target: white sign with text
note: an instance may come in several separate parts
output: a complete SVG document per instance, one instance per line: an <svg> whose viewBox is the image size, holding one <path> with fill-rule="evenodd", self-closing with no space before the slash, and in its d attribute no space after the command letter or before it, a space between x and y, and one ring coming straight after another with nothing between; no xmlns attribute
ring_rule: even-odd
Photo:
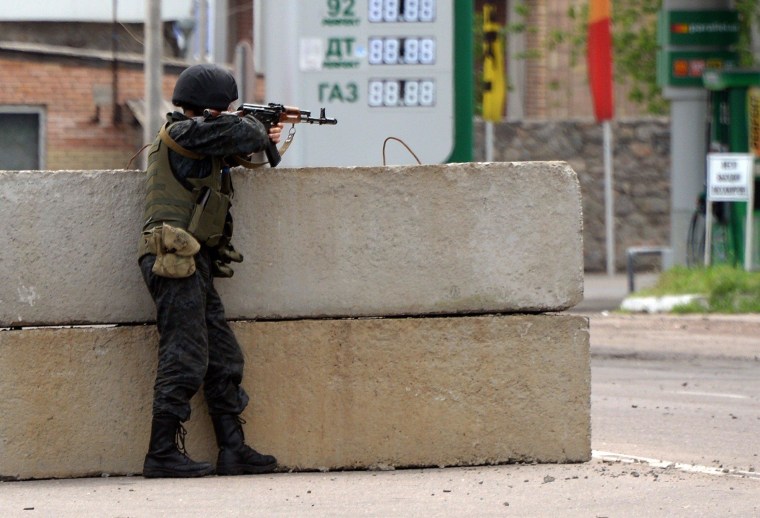
<svg viewBox="0 0 760 518"><path fill-rule="evenodd" d="M707 197L709 201L747 201L752 191L754 156L750 154L736 153L710 153L708 157L708 182Z"/></svg>
<svg viewBox="0 0 760 518"><path fill-rule="evenodd" d="M746 217L744 228L744 266L746 271L752 271L752 266L754 203L754 155L743 153L709 153L707 157L707 202L705 218L705 266L709 266L711 262L713 217L712 202L747 202Z"/></svg>

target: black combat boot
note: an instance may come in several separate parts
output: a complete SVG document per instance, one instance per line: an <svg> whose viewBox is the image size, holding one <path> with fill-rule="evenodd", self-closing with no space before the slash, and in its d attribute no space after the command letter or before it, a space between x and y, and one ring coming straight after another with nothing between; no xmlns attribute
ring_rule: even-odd
<svg viewBox="0 0 760 518"><path fill-rule="evenodd" d="M184 444L186 432L178 417L169 414L153 416L149 450L145 458L143 470L143 476L147 478L178 478L201 477L213 473L213 467L207 462L195 462L187 456Z"/></svg>
<svg viewBox="0 0 760 518"><path fill-rule="evenodd" d="M242 425L245 421L237 415L223 414L211 416L219 448L219 452L216 469L217 475L262 474L272 472L276 466L276 458L270 455L263 455L246 445Z"/></svg>

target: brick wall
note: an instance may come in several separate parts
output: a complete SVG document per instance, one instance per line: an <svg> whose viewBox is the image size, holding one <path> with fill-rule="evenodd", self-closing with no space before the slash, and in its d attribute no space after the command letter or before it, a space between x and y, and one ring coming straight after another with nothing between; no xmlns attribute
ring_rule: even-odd
<svg viewBox="0 0 760 518"><path fill-rule="evenodd" d="M557 31L568 33L575 31L578 24L583 24L585 20L574 20L568 15L572 6L579 12L580 6L586 4L588 0L523 0L528 13L525 19L509 20L509 24L526 23L524 34L525 46L530 55L524 62L526 80L524 96L523 118L527 120L550 120L593 117L593 111L587 76L585 48L574 49L569 43L563 43L552 48L549 43L553 34ZM629 87L617 81L614 87L616 117L635 117L644 115L643 109L628 99ZM497 8L496 18L499 23L506 23L507 6L519 0L493 0ZM481 12L486 0L475 0L476 12ZM580 52L574 59L571 53Z"/></svg>
<svg viewBox="0 0 760 518"><path fill-rule="evenodd" d="M141 146L143 131L126 105L127 100L144 98L143 70L141 64L119 63L115 71L111 62L97 59L55 56L22 52L2 51L0 57L0 110L5 106L26 106L43 107L45 114L45 164L47 169L122 169ZM180 67L166 67L163 80L163 96L169 100ZM115 83L118 112L114 111L110 93Z"/></svg>
<svg viewBox="0 0 760 518"><path fill-rule="evenodd" d="M239 41L247 41L252 43L253 23L253 3L249 0L233 0L230 4L230 10L229 15L231 19L230 22L230 56L235 46Z"/></svg>

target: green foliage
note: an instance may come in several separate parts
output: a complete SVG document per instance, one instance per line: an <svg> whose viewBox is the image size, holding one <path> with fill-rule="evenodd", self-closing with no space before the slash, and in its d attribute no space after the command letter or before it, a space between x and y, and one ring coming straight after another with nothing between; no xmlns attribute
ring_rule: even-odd
<svg viewBox="0 0 760 518"><path fill-rule="evenodd" d="M657 14L661 7L661 0L613 0L611 17L615 79L629 86L629 99L643 108L649 113L659 115L667 113L668 103L661 97L661 91L656 82ZM588 0L569 9L568 16L573 22L572 31L554 31L547 42L550 49L563 42L569 45L573 64L585 54L587 42Z"/></svg>
<svg viewBox="0 0 760 518"><path fill-rule="evenodd" d="M667 114L668 105L661 95L661 90L656 81L656 52L657 48L656 27L657 13L662 9L662 0L612 0L612 29L616 80L624 82L630 87L629 98L652 114ZM760 63L752 48L752 27L760 26L759 0L734 0L734 8L739 12L740 24L740 40L738 46L741 67L756 67ZM549 41L550 46L557 41L569 42L576 56L586 49L585 35L589 3L585 0L577 7L571 8L569 15L575 22L572 33L564 35L560 38L555 35Z"/></svg>
<svg viewBox="0 0 760 518"><path fill-rule="evenodd" d="M475 70L474 77L474 92L475 104L474 109L476 114L482 114L482 99L484 87L483 78L483 45L484 41L483 24L483 13L476 11L473 20L473 49L474 59L473 61Z"/></svg>
<svg viewBox="0 0 760 518"><path fill-rule="evenodd" d="M661 275L656 285L651 288L637 292L636 296L656 296L694 294L704 295L707 299L707 308L697 302L675 307L673 313L760 313L760 272L747 272L742 269L723 265L717 265L709 268L688 268L680 266L672 268Z"/></svg>
<svg viewBox="0 0 760 518"><path fill-rule="evenodd" d="M661 90L656 84L657 25L656 18L661 6L661 0L617 0L613 2L612 19L612 28L616 76L630 86L629 98L653 114L667 114L668 105L661 95Z"/></svg>
<svg viewBox="0 0 760 518"><path fill-rule="evenodd" d="M523 2L518 2L514 7L515 14L521 18L521 20L511 21L506 28L507 32L512 33L522 33L527 31L534 30L534 28L529 28L523 20L529 16L530 8Z"/></svg>
<svg viewBox="0 0 760 518"><path fill-rule="evenodd" d="M753 25L757 26L760 21L760 15L758 12L758 0L734 0L735 8L739 14L740 26L740 31L738 49L740 58L739 62L741 67L754 67L758 65L758 60L752 51L752 41L751 34Z"/></svg>
<svg viewBox="0 0 760 518"><path fill-rule="evenodd" d="M651 114L662 115L668 113L668 103L662 96L656 80L657 24L657 13L662 9L662 0L612 0L612 27L615 80L629 86L629 99ZM588 0L582 0L568 9L568 15L574 24L570 30L552 29L547 36L544 49L530 49L518 58L536 59L544 55L542 50L553 50L560 46L567 46L571 55L571 62L575 64L585 56L588 18ZM760 25L759 0L735 0L734 5L739 14L741 24L739 50L741 67L759 66L758 57L752 51L752 27ZM512 21L504 30L505 34L536 31L525 22L532 8L523 1L517 5L516 10L522 20ZM482 40L482 15L476 15L475 26L477 64L480 60L480 52Z"/></svg>

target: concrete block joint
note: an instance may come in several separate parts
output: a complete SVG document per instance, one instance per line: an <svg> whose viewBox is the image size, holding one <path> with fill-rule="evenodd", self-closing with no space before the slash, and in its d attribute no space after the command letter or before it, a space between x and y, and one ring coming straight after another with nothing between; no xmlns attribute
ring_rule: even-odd
<svg viewBox="0 0 760 518"><path fill-rule="evenodd" d="M246 435L253 447L276 455L284 469L339 469L492 464L516 461L582 462L590 459L590 378L587 318L554 313L578 304L583 293L580 193L574 171L562 161L529 163L461 164L411 167L275 170L240 173L235 184L236 247L247 256L232 281L218 283L247 361L244 384L252 399L246 413ZM12 245L0 248L0 261L8 281L0 285L0 329L0 354L0 478L17 479L139 473L148 439L157 337L152 321L154 308L137 270L135 251L140 226L142 174L135 171L0 172L0 229ZM214 461L214 440L201 396L196 398L189 426L189 450L195 458Z"/></svg>

